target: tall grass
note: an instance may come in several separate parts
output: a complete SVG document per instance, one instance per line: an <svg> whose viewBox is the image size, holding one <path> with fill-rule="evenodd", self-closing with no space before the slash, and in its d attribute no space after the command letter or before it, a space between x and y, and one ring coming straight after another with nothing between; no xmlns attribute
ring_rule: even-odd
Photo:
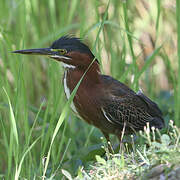
<svg viewBox="0 0 180 180"><path fill-rule="evenodd" d="M177 103L175 107L175 118L178 125L180 126L180 119L179 121L180 117L180 11L179 13L180 9L180 2L177 0L176 1L176 9L177 25L177 44L178 48L177 46L178 62L178 76L177 74L178 78L177 92L176 97L177 95Z"/></svg>
<svg viewBox="0 0 180 180"><path fill-rule="evenodd" d="M176 13L175 10L175 2L169 1L165 2L153 0L144 4L139 0L135 2L111 0L109 2L96 0L90 1L82 1L78 0L66 1L61 1L47 0L41 1L29 0L25 1L11 0L1 1L0 10L0 128L0 176L9 179L19 178L36 179L44 177L54 177L58 179L62 176L60 169L68 169L69 172L75 174L80 165L87 165L93 158L93 153L101 153L100 147L101 143L100 138L102 135L98 130L93 128L77 118L73 113L69 112L69 108L63 109L66 102L63 91L63 86L61 80L63 73L63 69L57 62L39 57L29 57L12 54L11 51L19 49L48 47L55 40L63 35L72 34L83 39L91 48L101 64L102 73L109 74L127 84L135 90L142 88L146 94L155 100L160 106L164 114L165 120L174 119L177 125L180 123L179 118L180 110L179 105L180 99L180 75L178 69L180 64L179 45L179 2L177 1ZM154 47L148 37L141 38L149 33L154 42ZM177 55L177 44L178 46L178 58ZM178 43L175 42L178 36Z"/></svg>

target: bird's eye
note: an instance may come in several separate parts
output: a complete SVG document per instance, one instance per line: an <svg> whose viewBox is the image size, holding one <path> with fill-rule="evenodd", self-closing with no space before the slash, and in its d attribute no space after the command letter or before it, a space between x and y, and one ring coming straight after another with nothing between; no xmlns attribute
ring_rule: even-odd
<svg viewBox="0 0 180 180"><path fill-rule="evenodd" d="M62 55L66 54L67 52L67 50L65 49L51 49L51 51L58 52Z"/></svg>
<svg viewBox="0 0 180 180"><path fill-rule="evenodd" d="M66 49L57 49L57 52L61 52L59 53L63 55L66 54L67 52L67 50Z"/></svg>

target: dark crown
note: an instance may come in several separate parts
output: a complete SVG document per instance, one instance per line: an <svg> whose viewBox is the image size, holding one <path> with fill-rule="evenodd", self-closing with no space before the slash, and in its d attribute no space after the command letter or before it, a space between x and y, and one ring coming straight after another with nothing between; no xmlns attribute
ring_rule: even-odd
<svg viewBox="0 0 180 180"><path fill-rule="evenodd" d="M52 49L65 49L69 52L73 51L77 51L79 52L88 54L90 57L94 58L94 56L90 50L89 47L82 43L80 39L75 37L65 36L62 37L55 41L53 43L51 46Z"/></svg>

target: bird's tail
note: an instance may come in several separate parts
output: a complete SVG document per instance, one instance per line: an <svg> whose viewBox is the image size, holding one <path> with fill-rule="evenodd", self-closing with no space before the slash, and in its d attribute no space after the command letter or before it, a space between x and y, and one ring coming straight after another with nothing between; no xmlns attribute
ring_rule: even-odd
<svg viewBox="0 0 180 180"><path fill-rule="evenodd" d="M164 128L165 126L165 124L163 118L159 117L153 117L153 119L151 121L150 123L149 121L150 127L154 127L160 129Z"/></svg>

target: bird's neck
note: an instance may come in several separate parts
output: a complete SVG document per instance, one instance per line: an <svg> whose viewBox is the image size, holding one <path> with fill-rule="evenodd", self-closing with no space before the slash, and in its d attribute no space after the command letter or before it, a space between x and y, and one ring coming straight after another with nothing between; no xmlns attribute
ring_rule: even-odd
<svg viewBox="0 0 180 180"><path fill-rule="evenodd" d="M72 68L65 68L64 77L64 87L67 98L68 98L69 95L73 90L81 79L83 76L83 78L80 84L78 89L86 88L90 89L96 85L100 83L100 72L99 65L97 63L93 63L92 66L87 69L79 69L78 67Z"/></svg>

